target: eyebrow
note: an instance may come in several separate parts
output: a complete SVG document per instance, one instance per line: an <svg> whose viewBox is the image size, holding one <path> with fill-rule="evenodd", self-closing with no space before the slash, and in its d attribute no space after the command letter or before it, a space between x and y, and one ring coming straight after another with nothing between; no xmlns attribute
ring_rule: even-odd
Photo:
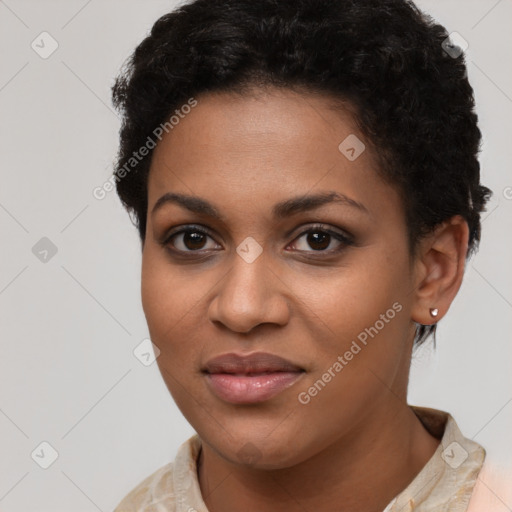
<svg viewBox="0 0 512 512"><path fill-rule="evenodd" d="M345 195L332 191L308 195L297 196L275 204L272 209L272 216L276 219L283 219L299 213L309 211L330 203L335 203L355 208L364 213L369 214L368 209L361 203ZM200 197L177 193L166 193L158 199L151 211L151 215L153 215L166 204L176 204L194 213L211 217L222 221L226 221L224 217L215 206Z"/></svg>

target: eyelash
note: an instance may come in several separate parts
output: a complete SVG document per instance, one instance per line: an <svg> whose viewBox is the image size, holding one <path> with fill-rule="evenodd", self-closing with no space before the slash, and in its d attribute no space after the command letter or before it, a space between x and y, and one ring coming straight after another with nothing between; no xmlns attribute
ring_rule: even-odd
<svg viewBox="0 0 512 512"><path fill-rule="evenodd" d="M304 253L309 253L333 255L340 252L348 246L354 245L354 241L351 237L335 231L321 224L316 224L304 231L294 238L294 241L299 239L304 236L313 233L318 233L327 234L336 239L341 244L337 249L323 250L316 250L304 251L298 250L295 252ZM169 245L172 239L179 235L187 233L198 233L213 238L207 229L199 225L186 225L181 229L168 234L161 243L162 245L174 254L178 254L180 255L198 253L209 251L208 249L188 250L183 250L170 247Z"/></svg>

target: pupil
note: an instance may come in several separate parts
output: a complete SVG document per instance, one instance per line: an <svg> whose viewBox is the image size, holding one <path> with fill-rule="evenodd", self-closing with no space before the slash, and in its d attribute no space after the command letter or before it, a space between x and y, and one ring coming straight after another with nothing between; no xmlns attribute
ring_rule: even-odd
<svg viewBox="0 0 512 512"><path fill-rule="evenodd" d="M190 249L200 249L204 244L204 240L205 236L203 234L196 232L188 232L184 234L184 244Z"/></svg>
<svg viewBox="0 0 512 512"><path fill-rule="evenodd" d="M329 241L330 235L326 233L320 233L308 233L308 242L311 247L315 250L319 250L324 249L329 246Z"/></svg>

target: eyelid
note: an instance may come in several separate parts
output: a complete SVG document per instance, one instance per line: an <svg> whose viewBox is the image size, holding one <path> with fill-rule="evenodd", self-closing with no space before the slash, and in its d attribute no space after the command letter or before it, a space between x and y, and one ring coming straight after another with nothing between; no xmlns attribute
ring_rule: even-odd
<svg viewBox="0 0 512 512"><path fill-rule="evenodd" d="M327 233L336 237L338 237L347 242L352 242L354 237L347 232L340 229L338 230L333 228L329 225L317 222L305 228L302 226L298 229L299 231L293 240L295 240L299 237L311 232L320 231ZM295 231L293 229L292 233Z"/></svg>

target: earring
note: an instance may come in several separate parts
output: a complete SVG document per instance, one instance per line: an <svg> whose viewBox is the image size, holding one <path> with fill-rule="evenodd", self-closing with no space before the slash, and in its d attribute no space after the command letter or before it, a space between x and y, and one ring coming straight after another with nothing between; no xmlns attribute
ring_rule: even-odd
<svg viewBox="0 0 512 512"><path fill-rule="evenodd" d="M438 309L436 308L431 308L430 311L431 316L433 317L437 317L438 315Z"/></svg>

